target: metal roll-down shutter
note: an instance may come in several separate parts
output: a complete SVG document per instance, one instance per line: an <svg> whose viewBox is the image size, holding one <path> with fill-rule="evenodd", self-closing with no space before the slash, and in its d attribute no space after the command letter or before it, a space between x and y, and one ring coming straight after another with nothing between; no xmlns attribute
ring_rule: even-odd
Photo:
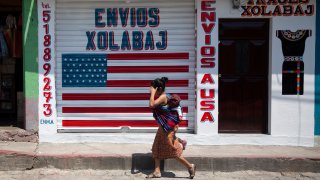
<svg viewBox="0 0 320 180"><path fill-rule="evenodd" d="M169 78L166 92L179 94L182 98L183 114L184 121L180 124L180 130L190 132L194 131L195 115L195 9L194 0L130 0L122 1L100 0L57 0L56 7L56 77L58 124L58 132L106 132L137 131L146 132L155 130L157 125L148 106L150 81L156 78L165 76ZM133 40L136 36L143 36L142 45ZM158 25L154 22L157 17L159 21ZM108 19L108 15L112 15L113 19ZM166 37L166 46L162 43ZM97 20L97 13L101 18ZM146 27L142 25L147 22ZM135 20L135 24L130 21Z"/></svg>

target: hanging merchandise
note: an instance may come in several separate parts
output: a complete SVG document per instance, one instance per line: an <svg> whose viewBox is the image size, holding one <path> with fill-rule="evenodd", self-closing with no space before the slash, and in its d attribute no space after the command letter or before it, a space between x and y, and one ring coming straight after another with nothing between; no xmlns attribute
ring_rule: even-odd
<svg viewBox="0 0 320 180"><path fill-rule="evenodd" d="M8 50L7 44L4 37L2 28L0 28L0 58L7 57L9 55Z"/></svg>
<svg viewBox="0 0 320 180"><path fill-rule="evenodd" d="M13 15L9 14L6 19L6 23L8 28L11 29L17 29L16 19Z"/></svg>
<svg viewBox="0 0 320 180"><path fill-rule="evenodd" d="M4 32L5 37L9 50L10 53L9 53L11 57L21 57L22 55L22 33L21 35L22 31L17 29L16 18L10 14L9 14L6 19L6 24L8 28Z"/></svg>

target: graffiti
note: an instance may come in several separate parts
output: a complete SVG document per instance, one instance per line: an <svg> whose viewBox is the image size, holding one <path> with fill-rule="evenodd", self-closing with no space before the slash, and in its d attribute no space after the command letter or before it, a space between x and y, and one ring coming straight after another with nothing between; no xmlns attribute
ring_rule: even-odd
<svg viewBox="0 0 320 180"><path fill-rule="evenodd" d="M312 30L298 30L295 32L288 30L278 30L276 36L281 40L282 44L282 51L284 56L284 60L282 68L282 95L303 95L304 87L304 67L303 56L305 48L305 42L307 38L311 36Z"/></svg>

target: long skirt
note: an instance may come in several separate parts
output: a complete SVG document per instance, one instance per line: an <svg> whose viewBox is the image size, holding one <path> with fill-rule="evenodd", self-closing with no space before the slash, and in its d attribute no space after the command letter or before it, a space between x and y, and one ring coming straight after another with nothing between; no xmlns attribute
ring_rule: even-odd
<svg viewBox="0 0 320 180"><path fill-rule="evenodd" d="M154 141L152 148L152 152L153 158L162 159L160 160L166 159L180 157L182 154L183 148L182 150L182 146L176 139L174 142L174 147L177 149L175 149L169 144L168 133L164 131L162 127L159 127L156 135Z"/></svg>

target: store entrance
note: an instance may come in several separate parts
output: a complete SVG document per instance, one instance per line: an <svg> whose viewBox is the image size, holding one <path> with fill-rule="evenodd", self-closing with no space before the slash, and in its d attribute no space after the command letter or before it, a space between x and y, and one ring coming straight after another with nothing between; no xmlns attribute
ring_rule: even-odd
<svg viewBox="0 0 320 180"><path fill-rule="evenodd" d="M219 75L219 121L218 123L219 133L267 133L268 117L268 79L269 27L269 19L219 19Z"/></svg>
<svg viewBox="0 0 320 180"><path fill-rule="evenodd" d="M0 4L0 126L16 126L23 127L24 116L23 99L23 69L22 46L22 0L11 0L9 1L1 1Z"/></svg>

